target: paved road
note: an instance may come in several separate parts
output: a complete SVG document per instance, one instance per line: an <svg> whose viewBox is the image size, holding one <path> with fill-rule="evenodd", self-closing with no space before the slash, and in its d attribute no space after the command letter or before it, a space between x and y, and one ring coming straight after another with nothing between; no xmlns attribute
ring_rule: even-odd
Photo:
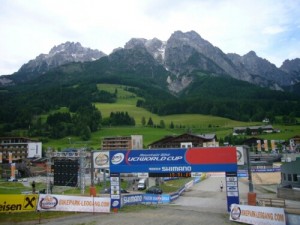
<svg viewBox="0 0 300 225"><path fill-rule="evenodd" d="M100 214L82 213L67 217L54 219L47 221L42 219L41 224L52 225L81 225L85 224L98 225L113 225L117 224L128 225L151 225L155 224L160 225L200 225L231 224L235 224L229 220L229 215L227 211L227 203L225 190L220 193L219 185L221 181L225 184L225 177L211 177L197 184L189 191L185 193L171 205L163 205L135 212L123 212L107 214ZM248 185L242 182L239 182L240 196L242 201L247 199ZM28 224L38 224L38 222L32 222Z"/></svg>
<svg viewBox="0 0 300 225"><path fill-rule="evenodd" d="M217 175L212 174L211 176L192 187L191 191L186 192L177 200L173 203L183 206L197 208L198 210L205 211L212 211L218 213L227 213L227 200L225 183L225 179L224 175L220 174L215 174ZM241 203L247 203L249 188L248 183L243 182L239 181L238 185L239 189L239 195ZM257 197L274 197L274 194L265 192L261 190L255 190ZM220 183L222 182L224 187L222 193L220 190Z"/></svg>

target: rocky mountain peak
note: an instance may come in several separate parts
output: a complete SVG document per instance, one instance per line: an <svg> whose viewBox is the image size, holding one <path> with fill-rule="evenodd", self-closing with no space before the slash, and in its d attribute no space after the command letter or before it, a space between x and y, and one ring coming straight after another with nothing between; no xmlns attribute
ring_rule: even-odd
<svg viewBox="0 0 300 225"><path fill-rule="evenodd" d="M290 85L294 82L292 78L289 74L284 72L276 67L275 65L271 63L267 60L258 56L254 51L251 51L246 54L242 56L235 54L228 54L228 56L234 64L238 67L243 68L248 71L251 78L250 82L262 86L270 87L274 89L281 90L280 86L286 86Z"/></svg>
<svg viewBox="0 0 300 225"><path fill-rule="evenodd" d="M161 64L163 64L164 60L164 55L166 43L156 38L151 39L149 40L142 38L132 38L125 44L124 49L143 48L144 48L152 55L155 60Z"/></svg>
<svg viewBox="0 0 300 225"><path fill-rule="evenodd" d="M131 39L126 43L124 47L125 49L129 49L137 47L144 47L147 40L143 38L133 38Z"/></svg>
<svg viewBox="0 0 300 225"><path fill-rule="evenodd" d="M75 53L88 51L89 48L85 48L78 42L68 42L61 44L57 46L54 46L50 51L48 55L51 56L58 54L62 52Z"/></svg>
<svg viewBox="0 0 300 225"><path fill-rule="evenodd" d="M51 69L68 63L75 62L80 62L91 61L96 60L106 55L106 54L100 51L84 47L78 42L67 42L53 47L49 52L49 54L41 54L34 59L23 65L18 72L28 74L40 74L45 72Z"/></svg>
<svg viewBox="0 0 300 225"><path fill-rule="evenodd" d="M281 69L286 72L291 73L298 73L300 78L300 58L295 58L297 59L289 60L290 59L285 60L280 68Z"/></svg>
<svg viewBox="0 0 300 225"><path fill-rule="evenodd" d="M219 48L215 47L210 43L204 39L198 34L194 31L191 31L184 33L180 31L175 31L171 36L167 42L165 62L167 68L177 74L188 72L195 70L209 71L212 73L226 75L224 74L229 74L235 78L245 80L248 73L244 70L238 70L233 64L227 56Z"/></svg>
<svg viewBox="0 0 300 225"><path fill-rule="evenodd" d="M194 31L185 32L179 31L175 31L166 42L155 38L148 40L144 38L132 38L121 48L114 49L113 53L107 58L114 63L118 67L122 61L122 68L141 70L149 65L149 69L151 75L154 67L167 70L170 75L168 82L170 85L174 84L174 91L183 89L191 82L195 71L205 71L205 73L220 76L230 76L236 79L246 81L261 86L283 90L284 86L292 85L299 82L300 78L300 59L290 60L286 60L280 68L278 68L267 60L259 57L253 50L242 56L230 53L226 54L220 49L214 46ZM106 55L103 52L84 47L78 42L65 42L52 48L48 54L41 54L34 59L23 65L16 74L21 80L25 81L44 73L53 68L72 62L78 62L93 61ZM8 84L9 80L2 79L4 84Z"/></svg>
<svg viewBox="0 0 300 225"><path fill-rule="evenodd" d="M182 44L188 44L193 46L194 47L202 45L203 46L207 45L211 45L208 41L204 40L199 34L194 31L185 32L185 33L181 31L175 31L171 36L168 41L171 41L176 40L182 42Z"/></svg>
<svg viewBox="0 0 300 225"><path fill-rule="evenodd" d="M253 57L253 58L257 57L257 55L255 51L252 51L248 52L248 53L243 56L245 57Z"/></svg>

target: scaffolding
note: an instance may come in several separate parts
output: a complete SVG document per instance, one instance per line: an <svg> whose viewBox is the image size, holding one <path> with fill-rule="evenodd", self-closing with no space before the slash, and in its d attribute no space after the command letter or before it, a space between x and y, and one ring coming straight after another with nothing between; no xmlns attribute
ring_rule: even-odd
<svg viewBox="0 0 300 225"><path fill-rule="evenodd" d="M84 194L85 190L85 166L86 162L85 161L87 153L85 148L81 148L71 152L54 152L49 148L46 154L47 160L47 194L49 193L51 178L50 178L52 175L51 167L52 163L52 158L61 158L78 159L79 161L79 171L78 175L79 177L78 188L79 186L81 190L81 194Z"/></svg>

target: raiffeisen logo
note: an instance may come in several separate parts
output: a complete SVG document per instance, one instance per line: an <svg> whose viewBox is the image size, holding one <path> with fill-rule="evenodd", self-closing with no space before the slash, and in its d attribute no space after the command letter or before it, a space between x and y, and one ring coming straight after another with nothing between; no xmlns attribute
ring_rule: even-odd
<svg viewBox="0 0 300 225"><path fill-rule="evenodd" d="M121 163L124 159L125 158L123 153L118 153L114 155L111 160L111 163L116 165Z"/></svg>

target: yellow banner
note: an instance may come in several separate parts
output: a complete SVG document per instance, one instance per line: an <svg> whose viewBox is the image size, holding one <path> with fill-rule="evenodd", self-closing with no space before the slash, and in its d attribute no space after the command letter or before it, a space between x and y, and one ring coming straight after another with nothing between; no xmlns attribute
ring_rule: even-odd
<svg viewBox="0 0 300 225"><path fill-rule="evenodd" d="M37 206L38 200L38 195L34 194L24 195L21 194L17 195L11 195L9 194L3 195L4 194L0 195L0 213L15 212L22 212L35 211Z"/></svg>

